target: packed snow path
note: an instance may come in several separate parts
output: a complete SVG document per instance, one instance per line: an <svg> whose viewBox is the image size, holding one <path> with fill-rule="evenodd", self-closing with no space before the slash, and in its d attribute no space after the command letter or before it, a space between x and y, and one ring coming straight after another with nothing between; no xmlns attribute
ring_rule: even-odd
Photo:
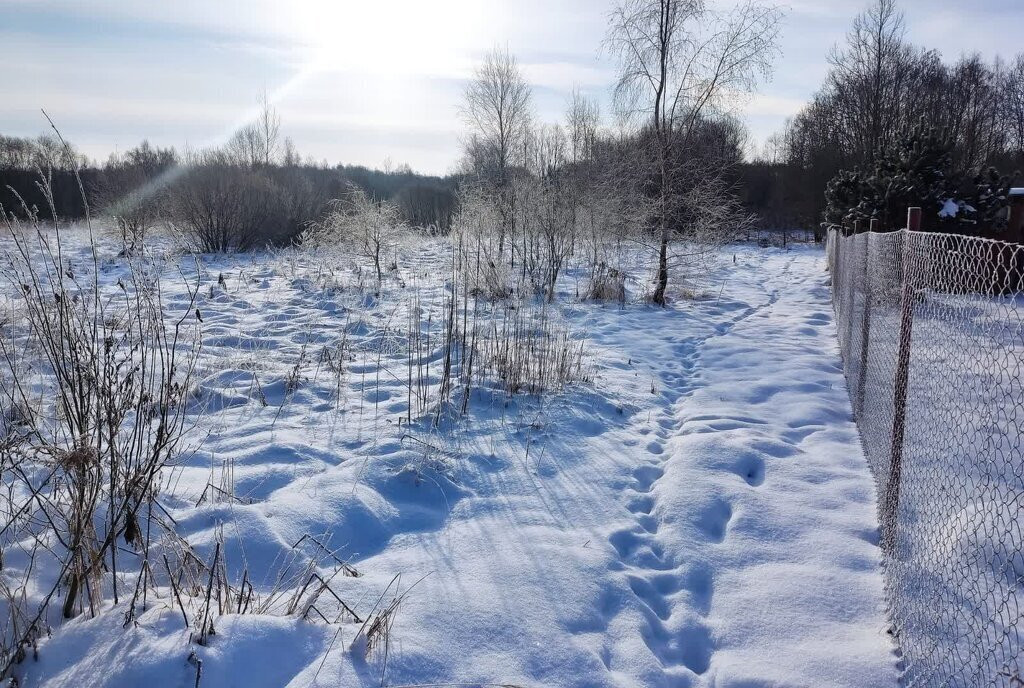
<svg viewBox="0 0 1024 688"><path fill-rule="evenodd" d="M566 286L564 317L587 331L596 368L596 382L555 398L496 400L458 428L448 468L426 467L395 424L382 434L377 414L400 415L404 381L384 375L367 388L367 370L348 370L346 419L331 410L332 383L307 383L279 408L274 385L265 385L266 409L229 390L216 397L233 416L214 420L202 456L179 476L179 489L201 492L212 468L231 460L234 491L250 504L213 504L182 498L174 514L189 541L213 543L215 529L222 526L232 559L265 570L304 533L327 533L362 573L335 588L359 611L366 612L397 573L411 589L395 621L387 660L350 650L354 630L286 618L223 617L210 647L191 646L204 661L203 686L378 686L421 684L557 686L895 686L898 674L884 614L873 486L853 424L838 352L822 251L808 248L788 252L740 247L726 258L703 296L662 309L641 305L620 308L576 302ZM25 685L191 686L195 670L184 661L189 645L175 610L157 608L121 637L119 614L69 624L47 642ZM237 357L237 337L267 338L259 356L324 338L348 318L334 300L313 299L274 267L249 268L248 277L269 295L258 308L229 300L204 306L209 352ZM210 383L230 388L231 371L211 376Z"/></svg>
<svg viewBox="0 0 1024 688"><path fill-rule="evenodd" d="M703 332L691 333L670 326L646 332L660 405L650 422L635 429L644 447L627 489L625 506L635 519L608 537L619 559L612 565L637 599L609 620L609 635L621 641L601 644L605 666L625 685L636 677L644 685L884 685L896 682L890 644L885 635L873 509L873 487L857 443L838 357L824 274L813 254L748 254L726 284L722 299L694 307ZM640 607L639 633L646 649L630 647L629 632L638 625L634 609Z"/></svg>

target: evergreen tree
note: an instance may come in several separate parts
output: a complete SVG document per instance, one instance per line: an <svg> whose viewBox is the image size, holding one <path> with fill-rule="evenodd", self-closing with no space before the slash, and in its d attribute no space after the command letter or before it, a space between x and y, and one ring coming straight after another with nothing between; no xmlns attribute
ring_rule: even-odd
<svg viewBox="0 0 1024 688"><path fill-rule="evenodd" d="M867 207L871 205L865 198L869 188L864 175L858 171L844 171L839 172L827 185L825 193L826 197L825 224L831 226L843 226L851 229L855 220L870 219L871 215Z"/></svg>
<svg viewBox="0 0 1024 688"><path fill-rule="evenodd" d="M900 142L893 154L882 156L875 174L876 195L881 201L880 211L883 224L893 229L901 228L908 207L922 207L922 230L937 230L946 224L955 223L959 224L968 221L962 203L957 200L958 179L952 168L952 146L944 132L927 125L923 118ZM950 216L947 201L955 203L956 212Z"/></svg>
<svg viewBox="0 0 1024 688"><path fill-rule="evenodd" d="M1000 174L994 167L990 167L976 175L972 181L970 206L974 213L974 218L979 227L995 234L1003 232L1007 227L1009 191L1014 184L1019 174L1010 175Z"/></svg>
<svg viewBox="0 0 1024 688"><path fill-rule="evenodd" d="M922 229L933 231L962 231L965 227L975 225L976 206L963 200L964 194L958 193L963 181L953 169L952 146L944 132L930 126L923 120L902 137L895 148L879 154L874 170L869 174L858 170L841 172L829 182L826 192L826 224L839 224L878 219L884 232L903 228L907 207L922 207Z"/></svg>

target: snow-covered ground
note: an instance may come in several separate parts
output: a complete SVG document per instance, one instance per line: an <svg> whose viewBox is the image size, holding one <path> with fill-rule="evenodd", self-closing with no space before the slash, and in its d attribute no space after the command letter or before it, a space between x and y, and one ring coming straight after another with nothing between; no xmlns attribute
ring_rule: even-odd
<svg viewBox="0 0 1024 688"><path fill-rule="evenodd" d="M443 248L424 241L399 260L400 277L377 296L353 285L353 272L322 257L291 253L204 259L202 379L195 394L206 410L193 434L198 450L168 476L167 507L183 537L208 556L220 531L230 572L246 569L257 588L271 588L282 563L304 535L317 535L362 575L333 579L332 589L363 618L397 590L405 593L387 647L365 654L352 644L360 625L274 615L221 616L209 646L193 645L171 598L158 601L126 630L117 610L65 623L18 670L22 686L194 686L197 675L190 651L203 661L201 687L414 685L627 686L895 686L898 674L884 612L873 486L853 422L840 362L821 250L730 247L696 299L677 299L668 310L635 303L624 308L578 301L574 274L566 277L556 313L579 338L585 337L589 381L555 395L475 398L467 418L441 435L416 436L401 420L407 409L408 384L401 374L405 354L380 343L404 326L409 291L430 302L443 284ZM347 355L342 376L327 371L324 349Z"/></svg>

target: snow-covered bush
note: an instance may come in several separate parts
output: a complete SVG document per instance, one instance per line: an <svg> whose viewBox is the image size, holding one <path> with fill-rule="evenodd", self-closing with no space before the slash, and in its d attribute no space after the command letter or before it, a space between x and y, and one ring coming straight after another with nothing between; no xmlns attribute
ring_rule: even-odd
<svg viewBox="0 0 1024 688"><path fill-rule="evenodd" d="M387 201L372 199L360 188L350 184L347 195L332 202L325 217L312 225L302 236L302 243L320 246L342 246L351 248L359 255L372 263L379 283L383 278L385 257L394 250L398 239L405 227L398 207Z"/></svg>
<svg viewBox="0 0 1024 688"><path fill-rule="evenodd" d="M482 189L466 186L461 194L459 211L454 220L450 236L453 244L456 248L459 283L470 292L488 299L502 299L508 297L514 290L511 266L502 259L502 252L498 251L502 242L501 215L496 203Z"/></svg>

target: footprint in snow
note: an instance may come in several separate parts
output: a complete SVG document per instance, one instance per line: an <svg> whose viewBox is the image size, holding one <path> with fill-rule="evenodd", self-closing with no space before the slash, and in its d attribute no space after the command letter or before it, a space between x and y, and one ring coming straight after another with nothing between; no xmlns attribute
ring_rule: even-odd
<svg viewBox="0 0 1024 688"><path fill-rule="evenodd" d="M704 507L698 518L697 524L701 529L713 542L720 543L724 541L733 512L730 504L725 499L717 498Z"/></svg>
<svg viewBox="0 0 1024 688"><path fill-rule="evenodd" d="M764 483L765 475L765 462L760 457L754 456L745 456L736 463L733 468L734 472L741 477L752 487L757 487Z"/></svg>
<svg viewBox="0 0 1024 688"><path fill-rule="evenodd" d="M646 466L641 466L634 470L633 474L639 486L638 492L648 492L654 483L664 475L664 470L658 466L648 465Z"/></svg>
<svg viewBox="0 0 1024 688"><path fill-rule="evenodd" d="M631 500L627 507L633 514L650 514L654 506L654 500L649 496L645 495L641 495Z"/></svg>

